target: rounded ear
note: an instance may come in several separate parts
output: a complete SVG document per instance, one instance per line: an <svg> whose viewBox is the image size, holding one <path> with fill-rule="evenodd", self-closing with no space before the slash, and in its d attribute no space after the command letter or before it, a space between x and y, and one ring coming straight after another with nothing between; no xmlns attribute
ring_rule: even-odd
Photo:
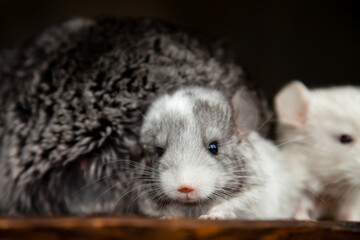
<svg viewBox="0 0 360 240"><path fill-rule="evenodd" d="M292 126L299 127L305 124L309 106L311 95L310 97L310 92L306 86L302 82L298 81L293 81L287 85L282 89L278 92L274 99L275 110L279 120L281 122Z"/></svg>
<svg viewBox="0 0 360 240"><path fill-rule="evenodd" d="M256 130L259 124L260 118L260 111L258 106L255 101L257 100L256 96L250 92L247 88L240 88L233 96L231 100L232 105L233 109L233 120L237 129L240 133L244 132L248 132L252 130Z"/></svg>

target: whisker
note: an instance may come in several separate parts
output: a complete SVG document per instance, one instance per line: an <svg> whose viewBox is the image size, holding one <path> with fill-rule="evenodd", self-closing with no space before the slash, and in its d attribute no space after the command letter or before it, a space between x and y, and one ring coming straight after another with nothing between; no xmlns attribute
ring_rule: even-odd
<svg viewBox="0 0 360 240"><path fill-rule="evenodd" d="M95 199L94 204L95 206L96 203L101 197L112 189L113 189L119 185L115 185L113 186L112 186L103 192Z"/></svg>
<svg viewBox="0 0 360 240"><path fill-rule="evenodd" d="M71 196L72 196L76 194L86 188L96 183L101 182L101 181L106 179L109 178L113 177L118 175L118 173L114 173L116 174L113 174L109 176L102 177L91 182L87 184L79 189L72 193L71 192Z"/></svg>
<svg viewBox="0 0 360 240"><path fill-rule="evenodd" d="M257 132L259 132L266 124L270 122L270 121L273 117L274 116L274 112L272 112L269 116L263 123L263 124L260 125L256 131Z"/></svg>
<svg viewBox="0 0 360 240"><path fill-rule="evenodd" d="M136 198L129 203L127 209L126 208L125 212L126 214L129 210L132 204L134 204L136 201L137 200L148 192L145 191L139 194L138 195Z"/></svg>
<svg viewBox="0 0 360 240"><path fill-rule="evenodd" d="M144 119L145 117L145 115L139 110L137 109L139 108L135 108L135 109L139 114L140 112L140 114Z"/></svg>
<svg viewBox="0 0 360 240"><path fill-rule="evenodd" d="M122 195L121 194L118 200L117 200L114 206L113 212L115 212L118 205L123 198L124 197L128 194L140 188L147 187L145 186L150 186L153 184L145 184L143 185L133 186L129 186ZM132 189L129 189L130 188Z"/></svg>
<svg viewBox="0 0 360 240"><path fill-rule="evenodd" d="M305 189L315 196L323 202L326 203L326 199L325 201L324 199L320 197L320 195L313 191L309 188L304 185L302 185Z"/></svg>
<svg viewBox="0 0 360 240"><path fill-rule="evenodd" d="M306 137L303 136L300 136L296 137L293 139L282 142L276 145L275 146L275 147L279 147L287 144L295 142L299 142L299 140L303 140L301 139Z"/></svg>

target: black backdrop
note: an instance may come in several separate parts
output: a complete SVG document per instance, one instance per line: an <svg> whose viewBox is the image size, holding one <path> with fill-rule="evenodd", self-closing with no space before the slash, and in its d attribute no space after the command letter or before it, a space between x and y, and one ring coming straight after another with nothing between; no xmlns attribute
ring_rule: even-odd
<svg viewBox="0 0 360 240"><path fill-rule="evenodd" d="M283 85L291 79L301 79L308 85L313 87L346 84L353 84L360 85L360 1L342 1L338 0L302 1L281 0L277 1L246 1L176 0L139 0L115 1L103 0L99 1L91 0L82 1L68 0L50 0L30 1L0 0L0 47L2 48L37 31L47 25L64 18L79 16L89 17L104 16L114 16L153 17L184 25L199 31L226 39L231 45L240 59L240 63L247 69L251 76L262 85L269 98Z"/></svg>

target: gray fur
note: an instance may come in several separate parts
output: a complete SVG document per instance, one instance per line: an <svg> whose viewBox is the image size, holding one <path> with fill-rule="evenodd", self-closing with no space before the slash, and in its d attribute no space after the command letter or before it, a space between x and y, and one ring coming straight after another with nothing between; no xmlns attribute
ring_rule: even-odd
<svg viewBox="0 0 360 240"><path fill-rule="evenodd" d="M231 97L239 87L249 88L243 70L235 63L234 59L220 43L162 22L151 20L128 20L106 19L97 20L75 19L52 26L33 38L10 49L3 50L0 55L0 213L8 215L25 214L51 214L135 213L134 191L122 197L127 190L131 190L140 161L143 155L139 142L139 134L142 118L148 106L157 95L170 91L184 84L195 84L213 87L223 90L227 97ZM255 104L260 109L261 117L267 115L264 106L257 98ZM204 107L199 102L199 110Z"/></svg>

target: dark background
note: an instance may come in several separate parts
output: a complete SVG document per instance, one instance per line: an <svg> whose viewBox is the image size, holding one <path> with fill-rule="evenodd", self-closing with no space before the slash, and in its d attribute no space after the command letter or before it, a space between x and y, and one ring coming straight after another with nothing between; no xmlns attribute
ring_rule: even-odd
<svg viewBox="0 0 360 240"><path fill-rule="evenodd" d="M334 0L320 1L293 1L289 0L271 1L244 1L166 0L97 1L93 0L79 1L72 0L54 1L49 0L33 1L0 0L0 49L39 30L44 27L61 19L78 16L90 17L105 16L113 16L154 17L189 27L198 31L223 38L229 42L238 56L243 67L249 72L251 77L262 85L269 98L283 85L291 79L302 79L308 86L315 87L332 85L353 84L360 85L360 6L359 1L338 1Z"/></svg>

